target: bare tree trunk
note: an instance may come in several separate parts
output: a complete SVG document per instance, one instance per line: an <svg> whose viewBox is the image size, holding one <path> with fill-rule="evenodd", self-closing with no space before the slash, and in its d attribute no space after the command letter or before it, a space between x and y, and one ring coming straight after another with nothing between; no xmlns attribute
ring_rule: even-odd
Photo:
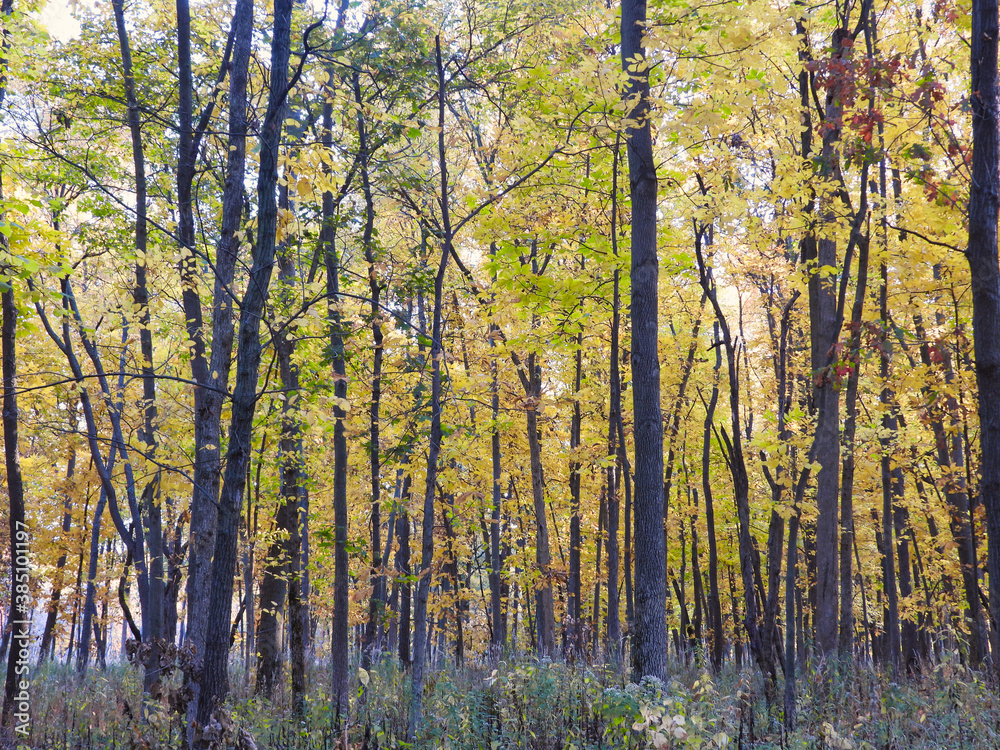
<svg viewBox="0 0 1000 750"><path fill-rule="evenodd" d="M404 509L397 519L397 527L396 534L399 541L398 552L396 559L396 568L399 574L407 578L400 587L400 597L398 635L398 654L400 661L406 668L412 664L411 639L411 629L412 587L409 580L410 572L410 518L408 512ZM411 476L407 475L406 479L407 489L403 497L408 501L410 496L409 487Z"/></svg>
<svg viewBox="0 0 1000 750"><path fill-rule="evenodd" d="M500 430L499 423L500 408L499 397L499 366L497 357L491 357L491 428L492 502L489 539L490 547L490 586L492 626L491 633L491 660L498 661L507 643L506 622L503 612L502 575L504 561L501 545L502 497L501 480L502 475ZM496 346L495 337L491 335L490 340L491 349ZM496 327L491 324L491 333L495 332Z"/></svg>
<svg viewBox="0 0 1000 750"><path fill-rule="evenodd" d="M643 41L646 19L646 0L621 0L621 54L623 70L628 71L630 64L641 71L630 75L624 95L627 101L635 101L627 117L636 124L626 130L632 213L631 237L632 323L632 354L635 460L634 528L635 532L635 631L632 637L632 664L635 679L648 675L666 679L667 634L665 617L666 603L666 561L663 524L663 437L660 404L660 371L658 353L658 268L656 232L657 180L650 125L649 72Z"/></svg>
<svg viewBox="0 0 1000 750"><path fill-rule="evenodd" d="M363 111L363 103L358 74L355 70L353 82L355 101L358 109L357 124L359 139L358 165L365 203L365 219L361 241L368 268L368 278L370 294L370 323L373 341L372 390L370 409L369 454L371 505L372 582L373 590L369 600L368 620L365 631L362 657L365 668L371 665L372 655L382 651L383 630L382 619L384 614L386 594L386 577L383 569L381 542L381 488L380 419L383 346L381 299L382 286L378 278L376 250L373 240L375 213L369 166L371 146Z"/></svg>
<svg viewBox="0 0 1000 750"><path fill-rule="evenodd" d="M446 86L445 75L445 64L442 56L440 35L436 35L435 41L438 107L438 153L440 176L440 202L443 233L441 254L435 277L431 343L431 420L422 521L420 576L418 582L414 618L415 624L410 712L406 740L413 743L421 720L424 679L430 645L427 613L434 546L434 501L442 436L441 360L444 356L442 334L444 276L452 249L453 240L449 207L449 187L445 143Z"/></svg>
<svg viewBox="0 0 1000 750"><path fill-rule="evenodd" d="M21 685L26 684L25 671L19 665L27 666L30 629L29 559L29 531L26 524L24 494L19 455L18 429L19 415L17 402L16 349L17 307L15 303L13 285L9 282L0 294L0 357L2 361L3 395L2 414L9 520L9 538L11 562L11 586L8 622L12 626L11 635L12 643L8 656L1 721L4 736L9 739L15 738L15 725L27 723L28 709L17 699ZM5 0L0 11L6 17L11 13L11 0ZM0 242L0 250L7 251L7 240L5 236ZM5 92L5 86L0 92L0 102Z"/></svg>
<svg viewBox="0 0 1000 750"><path fill-rule="evenodd" d="M236 564L239 521L251 448L250 440L257 400L257 384L261 354L260 323L273 269L277 228L277 207L275 191L278 178L279 143L284 117L290 48L291 0L279 0L275 3L267 113L261 127L260 168L258 179L257 243L248 286L242 302L236 377L232 397L232 411L225 474L220 497L209 609L206 625L206 644L197 712L197 723L206 726L216 705L225 700L229 690L228 659L230 640L233 583ZM196 740L197 749L207 748L209 739L202 737Z"/></svg>
<svg viewBox="0 0 1000 750"><path fill-rule="evenodd" d="M145 259L148 236L146 217L147 190L143 144L131 53L122 0L114 0L113 4L124 76L124 86L135 176L136 201L135 248L139 261L135 266L135 280L132 297L139 324L140 356L143 387L143 424L138 434L146 459L153 459L156 451L155 424L157 413L153 357L152 331L150 326L149 297ZM144 488L138 517L134 517L138 533L143 523L147 529L139 535L145 538L148 549L147 601L143 605L143 635L150 648L147 655L144 689L147 693L159 679L159 666L162 642L164 603L162 529L160 505L157 501L159 478L158 473ZM85 630L82 635L89 638L89 631Z"/></svg>
<svg viewBox="0 0 1000 750"><path fill-rule="evenodd" d="M722 362L720 346L716 346L715 372L712 391L706 412L703 435L702 470L702 483L705 505L707 531L709 551L709 590L708 605L709 627L712 633L711 654L711 663L713 671L718 673L721 669L723 659L724 637L720 594L718 581L719 573L718 547L715 520L713 491L711 486L710 465L711 437L715 410L719 395L718 380ZM717 322L714 329L715 340L719 338Z"/></svg>
<svg viewBox="0 0 1000 750"><path fill-rule="evenodd" d="M888 616L886 621L887 655L894 675L898 675L900 663L900 640L896 570L893 552L893 526L894 506L903 498L902 472L892 465L891 450L898 423L895 412L894 395L889 384L889 362L891 355L891 340L888 335L889 326L887 300L887 288L888 272L886 262L881 263L880 311L883 329L885 333L881 349L880 373L883 384L880 399L884 410L882 424L884 436L880 438L882 455L880 460L883 501L882 524L884 559L884 589L886 593L886 607Z"/></svg>
<svg viewBox="0 0 1000 750"><path fill-rule="evenodd" d="M571 502L569 572L568 570L566 633L569 657L575 658L581 654L580 625L581 601L581 467L577 452L580 446L582 414L579 400L582 378L582 348L583 340L582 331L577 334L573 388L574 400L570 432L570 445L571 455L569 469L569 478Z"/></svg>
<svg viewBox="0 0 1000 750"><path fill-rule="evenodd" d="M321 241L325 252L328 317L332 357L332 375L334 382L334 481L333 496L335 535L334 566L334 608L332 628L332 698L333 726L338 733L348 720L349 704L348 688L349 596L349 564L347 542L349 521L347 499L347 447L345 426L347 385L344 323L339 310L340 296L339 282L341 270L340 257L336 247L334 200L333 192L325 191L323 197L323 223ZM327 99L323 109L323 142L325 147L332 148L333 116L332 103Z"/></svg>
<svg viewBox="0 0 1000 750"><path fill-rule="evenodd" d="M63 571L68 561L68 550L64 547L63 552L57 560L56 569L57 580L53 587L41 641L39 647L38 664L39 668L52 656L55 640L54 636L59 610L63 585ZM63 544L69 544L67 538L71 528L72 516L72 502L68 492L64 499L64 511L61 529L63 534ZM68 483L74 477L77 454L75 446L71 446L67 464L66 479ZM73 418L77 415L76 409L71 405L69 412Z"/></svg>
<svg viewBox="0 0 1000 750"><path fill-rule="evenodd" d="M551 574L551 554L547 520L544 476L541 458L541 437L538 419L541 403L541 368L535 352L531 352L526 360L529 385L526 391L526 428L529 447L533 506L536 531L535 549L539 580L535 587L537 640L538 653L542 656L552 656L555 652L555 632L554 609Z"/></svg>
<svg viewBox="0 0 1000 750"><path fill-rule="evenodd" d="M207 607L195 604L209 601L211 594L212 563L216 542L217 509L221 482L221 418L223 399L229 388L234 336L234 307L239 305L232 292L240 246L239 231L242 223L247 127L247 86L254 17L254 0L236 0L232 22L233 51L228 92L228 133L226 169L222 200L222 216L214 269L211 350L207 367L203 373L192 359L192 373L195 377L195 456L189 532L186 596L188 602L185 641L192 649L199 664L206 651ZM187 683L191 691L187 717L189 726L193 726L199 701L200 681L189 679ZM207 379L199 382L199 373ZM188 743L194 744L189 732Z"/></svg>
<svg viewBox="0 0 1000 750"><path fill-rule="evenodd" d="M735 504L737 509L740 576L743 587L745 611L744 623L751 653L763 674L768 705L773 705L777 698L777 669L773 628L763 620L760 605L766 599L761 585L759 554L750 527L749 479L742 444L742 432L740 424L740 389L737 366L737 351L725 316L719 303L711 266L707 264L703 251L703 239L708 227L696 225L695 248L701 286L714 309L721 336L721 344L725 348L728 374L731 437L723 428L721 433L733 482Z"/></svg>
<svg viewBox="0 0 1000 750"><path fill-rule="evenodd" d="M1000 190L998 127L1000 104L997 78L998 6L996 0L973 0L971 40L971 104L973 116L973 140L972 173L969 207L969 241L966 255L970 265L972 284L975 368L979 392L978 407L980 425L981 465L980 500L985 508L989 547L988 561L990 614L993 625L991 638L995 649L1000 618L1000 475L1000 380L1000 268L998 264L997 225ZM994 667L1000 675L1000 659L994 658Z"/></svg>

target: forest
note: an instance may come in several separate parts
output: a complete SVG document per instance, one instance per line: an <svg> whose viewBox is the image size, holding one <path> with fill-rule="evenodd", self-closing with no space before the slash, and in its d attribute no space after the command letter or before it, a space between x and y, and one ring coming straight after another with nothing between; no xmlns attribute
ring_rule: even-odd
<svg viewBox="0 0 1000 750"><path fill-rule="evenodd" d="M0 294L5 527L0 532L2 654L7 666L0 735L2 748L749 748L994 748L1000 746L1000 555L987 553L1000 543L1000 162L997 0L536 0L112 0L108 3L2 0L0 7Z"/></svg>

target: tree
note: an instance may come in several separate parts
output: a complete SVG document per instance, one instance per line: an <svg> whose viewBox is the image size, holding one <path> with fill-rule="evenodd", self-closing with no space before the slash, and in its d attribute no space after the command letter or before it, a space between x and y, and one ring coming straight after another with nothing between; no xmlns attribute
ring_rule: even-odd
<svg viewBox="0 0 1000 750"><path fill-rule="evenodd" d="M976 381L979 389L978 407L982 456L979 495L985 509L990 549L988 568L990 584L991 637L993 649L997 650L998 640L996 623L1000 622L1000 555L996 551L1000 546L1000 462L996 458L1000 453L1000 267L997 248L997 219L1000 208L1000 91L998 87L998 5L992 0L974 0L972 11L971 50L972 166L968 214L969 233L966 254L972 275L972 291Z"/></svg>
<svg viewBox="0 0 1000 750"><path fill-rule="evenodd" d="M196 747L208 747L214 738L206 731L213 712L224 700L229 690L228 667L233 580L236 563L238 528L251 446L250 439L256 405L257 381L261 356L260 323L273 269L277 234L277 201L275 192L278 179L279 144L289 86L288 67L289 63L292 7L290 0L281 0L275 4L267 110L261 129L261 162L257 189L258 197L257 238L248 287L242 302L236 377L232 396L233 404L225 473L220 497L208 619L206 625L206 644L196 720L203 730L196 738Z"/></svg>
<svg viewBox="0 0 1000 750"><path fill-rule="evenodd" d="M633 409L635 417L635 489L634 493L635 537L635 632L632 642L633 673L638 677L649 675L665 680L667 641L665 613L666 560L663 538L663 443L660 399L658 339L657 181L650 124L649 79L650 63L646 57L643 38L646 31L646 0L623 0L621 17L622 65L628 80L624 93L626 105L626 147L629 170L631 205L631 291Z"/></svg>

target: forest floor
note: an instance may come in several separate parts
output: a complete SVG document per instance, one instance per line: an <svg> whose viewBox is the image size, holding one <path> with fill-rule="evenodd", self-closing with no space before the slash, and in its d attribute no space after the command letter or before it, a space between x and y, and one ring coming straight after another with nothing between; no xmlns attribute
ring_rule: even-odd
<svg viewBox="0 0 1000 750"><path fill-rule="evenodd" d="M714 678L697 665L673 664L670 682L644 681L641 685L628 684L620 671L600 666L522 659L501 662L496 668L482 666L446 667L430 673L424 705L425 719L415 748L460 750L644 748L818 748L834 750L1000 749L1000 694L983 674L966 670L955 657L927 667L922 675L895 682L871 666L856 666L846 673L800 677L796 729L785 733L780 705L769 711L756 670L730 667ZM112 665L106 672L93 668L82 682L67 668L52 664L35 675L31 691L31 739L23 746L48 750L157 750L180 747L180 719L170 714L166 697L140 722L140 673L127 665ZM315 666L304 721L293 718L287 693L276 695L273 703L256 697L238 665L234 667L231 719L251 735L258 750L332 750L340 746L330 728L328 670ZM347 743L350 748L404 748L410 680L395 662L386 661L371 671L355 670Z"/></svg>

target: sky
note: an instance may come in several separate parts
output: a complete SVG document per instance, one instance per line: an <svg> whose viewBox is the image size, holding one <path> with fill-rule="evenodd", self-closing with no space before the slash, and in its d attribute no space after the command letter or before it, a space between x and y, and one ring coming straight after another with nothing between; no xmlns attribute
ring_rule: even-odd
<svg viewBox="0 0 1000 750"><path fill-rule="evenodd" d="M39 15L39 20L51 36L61 41L67 41L77 35L80 30L80 24L74 17L71 9L76 5L75 0L54 0L46 5Z"/></svg>

